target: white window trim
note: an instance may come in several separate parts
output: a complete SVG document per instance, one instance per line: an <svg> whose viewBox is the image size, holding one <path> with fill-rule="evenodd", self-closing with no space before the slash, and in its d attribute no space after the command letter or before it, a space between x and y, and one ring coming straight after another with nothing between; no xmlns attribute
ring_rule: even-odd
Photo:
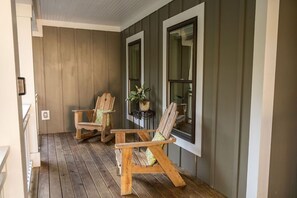
<svg viewBox="0 0 297 198"><path fill-rule="evenodd" d="M167 92L167 49L167 28L192 18L194 17L198 17L197 24L197 62L196 69L197 67L196 82L196 110L195 131L195 145L179 137L175 136L177 141L174 143L192 153L201 157L202 143L202 113L203 79L203 67L204 59L203 61L204 41L204 13L205 5L206 4L202 3L198 5L164 21L163 24L163 98L163 112L166 108Z"/></svg>
<svg viewBox="0 0 297 198"><path fill-rule="evenodd" d="M138 33L131 36L126 39L126 98L128 97L129 89L128 90L129 78L129 65L128 48L129 43L133 42L140 39L141 41L141 80L141 84L144 84L144 31L142 31ZM134 118L134 120L132 115L129 115L128 108L129 108L128 105L129 101L126 101L126 105L127 115L126 114L127 119L131 121L131 122L135 121L133 122L138 125L140 122L140 126L143 127L144 127L144 123L142 118L141 120Z"/></svg>

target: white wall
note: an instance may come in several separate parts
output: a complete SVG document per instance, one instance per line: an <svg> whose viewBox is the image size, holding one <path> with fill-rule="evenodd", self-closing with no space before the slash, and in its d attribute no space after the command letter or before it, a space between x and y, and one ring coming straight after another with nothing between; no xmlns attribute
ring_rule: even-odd
<svg viewBox="0 0 297 198"><path fill-rule="evenodd" d="M22 121L21 98L17 94L17 84L16 78L19 74L18 50L17 43L15 4L13 0L1 0L0 13L0 44L0 94L1 92L0 103L0 145L6 145L10 146L10 152L7 161L7 176L4 188L4 194L5 198L20 198L25 197L26 182L25 171L25 163L24 142Z"/></svg>
<svg viewBox="0 0 297 198"><path fill-rule="evenodd" d="M31 106L29 114L30 114L29 126L29 130L30 152L31 159L33 162L33 167L40 166L40 154L38 151L38 135L36 117L35 96L34 75L33 60L32 39L31 26L32 10L32 6L29 4L16 4L17 18L18 40L19 51L20 67L20 75L26 79L26 95L22 96L22 100L23 104L30 104Z"/></svg>

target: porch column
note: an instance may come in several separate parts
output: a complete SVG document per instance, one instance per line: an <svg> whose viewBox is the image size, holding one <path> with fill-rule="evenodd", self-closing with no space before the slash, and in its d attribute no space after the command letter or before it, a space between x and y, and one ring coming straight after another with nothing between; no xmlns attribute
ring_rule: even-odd
<svg viewBox="0 0 297 198"><path fill-rule="evenodd" d="M1 95L0 106L0 146L9 146L10 150L7 161L7 176L4 187L4 198L14 198L16 197L21 198L26 196L25 154L23 126L21 103L21 98L18 94L17 87L17 78L19 75L19 61L16 22L16 9L14 0L1 0L0 7L0 75L0 91Z"/></svg>
<svg viewBox="0 0 297 198"><path fill-rule="evenodd" d="M38 133L36 116L37 116L35 101L35 91L33 59L32 36L31 24L32 12L32 4L21 4L17 3L16 6L17 21L18 41L19 52L20 64L20 75L26 79L26 95L22 96L22 104L30 104L30 109L29 113L30 117L29 122L29 145L30 157L33 163L33 167L40 167L40 153L38 149Z"/></svg>
<svg viewBox="0 0 297 198"><path fill-rule="evenodd" d="M277 41L279 6L279 0L256 0L255 26L253 71L252 82L252 90L251 107L249 147L247 181L247 189L246 196L247 198L268 197L269 172L270 162L271 139L272 129L273 107L276 61Z"/></svg>

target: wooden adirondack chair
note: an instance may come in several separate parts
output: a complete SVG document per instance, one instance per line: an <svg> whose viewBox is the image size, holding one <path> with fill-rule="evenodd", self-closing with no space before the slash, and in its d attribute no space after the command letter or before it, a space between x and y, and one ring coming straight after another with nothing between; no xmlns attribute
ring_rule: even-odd
<svg viewBox="0 0 297 198"><path fill-rule="evenodd" d="M126 195L132 193L132 174L162 173L166 173L169 178L173 183L177 187L184 186L186 185L179 173L163 151L162 145L175 142L177 140L171 135L171 131L175 123L178 113L176 110L176 103L171 103L163 115L160 122L159 126L156 130L134 129L114 129L110 131L115 134L116 140L115 149L117 162L121 176L121 195ZM148 147L158 162L150 166L148 166L147 158L143 151L136 150L132 148L138 148L141 147ZM125 143L125 135L129 133L137 133L142 141L143 142L133 142ZM151 132L159 132L165 137L165 141L151 141L149 133Z"/></svg>
<svg viewBox="0 0 297 198"><path fill-rule="evenodd" d="M114 136L114 134L111 134L110 131L112 127L111 118L111 114L114 113L113 108L115 100L115 97L112 97L110 93L105 93L100 97L99 95L96 102L95 109L91 110L73 110L74 114L74 118L76 130L76 134L75 138L78 140L81 140L93 137L101 134L101 141L103 142L107 142L111 140ZM97 111L98 110L102 110L102 123L96 123ZM85 112L89 122L82 122L83 114ZM90 131L88 132L83 133L82 130L84 129ZM98 132L100 133L95 133Z"/></svg>

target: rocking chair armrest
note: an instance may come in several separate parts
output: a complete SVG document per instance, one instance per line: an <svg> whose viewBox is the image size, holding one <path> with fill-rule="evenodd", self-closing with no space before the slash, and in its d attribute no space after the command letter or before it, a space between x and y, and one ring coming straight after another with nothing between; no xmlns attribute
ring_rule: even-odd
<svg viewBox="0 0 297 198"><path fill-rule="evenodd" d="M80 122L77 124L87 126L92 126L97 127L98 126L102 126L104 125L94 122Z"/></svg>
<svg viewBox="0 0 297 198"><path fill-rule="evenodd" d="M134 148L143 147L148 147L160 145L171 143L175 142L176 140L176 138L175 137L171 137L167 140L161 141L153 141L137 142L121 143L115 144L115 149Z"/></svg>
<svg viewBox="0 0 297 198"><path fill-rule="evenodd" d="M101 112L104 114L111 114L116 112L117 111L113 110L111 111Z"/></svg>
<svg viewBox="0 0 297 198"><path fill-rule="evenodd" d="M126 133L124 134L128 133L126 134L130 133L145 132L149 133L154 132L156 132L156 130L150 129L112 129L111 132L112 133L116 134L121 133Z"/></svg>
<svg viewBox="0 0 297 198"><path fill-rule="evenodd" d="M94 112L94 109L90 110L91 109L87 110L73 110L71 111L75 113L78 112Z"/></svg>

